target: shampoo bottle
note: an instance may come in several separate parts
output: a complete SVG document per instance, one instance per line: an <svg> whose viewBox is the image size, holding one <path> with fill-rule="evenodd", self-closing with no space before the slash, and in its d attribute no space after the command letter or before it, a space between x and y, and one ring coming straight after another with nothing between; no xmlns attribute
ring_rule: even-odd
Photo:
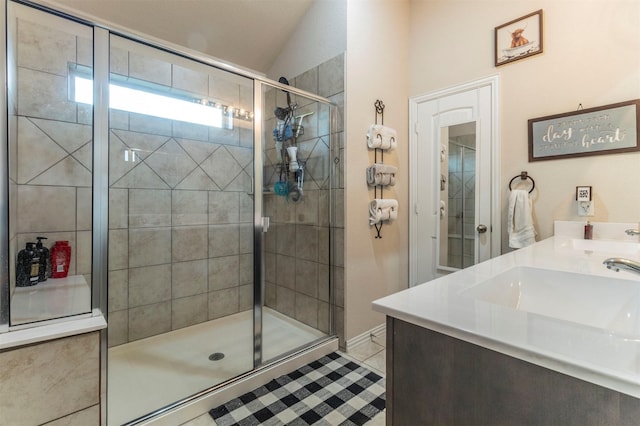
<svg viewBox="0 0 640 426"><path fill-rule="evenodd" d="M28 242L25 248L18 253L16 269L16 287L22 287L31 286L37 284L40 270L40 260L36 253L35 244L32 242Z"/></svg>
<svg viewBox="0 0 640 426"><path fill-rule="evenodd" d="M38 242L36 244L35 249L40 261L39 274L38 281L42 282L47 280L50 275L51 271L50 253L48 248L44 246L42 240L46 240L46 237L37 237Z"/></svg>
<svg viewBox="0 0 640 426"><path fill-rule="evenodd" d="M71 256L71 248L68 243L68 241L56 241L51 251L51 258L52 278L62 278L67 277L68 274Z"/></svg>

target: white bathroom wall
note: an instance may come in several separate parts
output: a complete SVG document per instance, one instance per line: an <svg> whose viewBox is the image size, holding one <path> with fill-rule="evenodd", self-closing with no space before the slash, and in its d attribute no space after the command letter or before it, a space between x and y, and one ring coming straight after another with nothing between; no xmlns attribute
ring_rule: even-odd
<svg viewBox="0 0 640 426"><path fill-rule="evenodd" d="M283 46L279 55L266 75L277 81L280 76L284 76L288 78L299 75L342 53L346 50L346 0L320 0L314 2L302 19L294 32Z"/></svg>
<svg viewBox="0 0 640 426"><path fill-rule="evenodd" d="M371 301L406 288L408 284L408 91L407 85L409 2L394 0L347 0L347 46L345 124L345 291L345 329L347 341L383 323L385 316L372 312ZM397 185L384 192L385 198L396 198L399 203L398 220L383 227L381 231L382 239L375 239L376 230L368 225L368 205L375 192L366 185L365 168L375 161L373 152L367 149L366 131L375 118L374 102L379 99L385 103L384 124L396 128L398 135L398 149L384 155L384 162L398 167Z"/></svg>
<svg viewBox="0 0 640 426"><path fill-rule="evenodd" d="M640 152L543 161L528 163L527 119L577 110L579 104L587 108L640 98L640 2L633 0L592 0L585 2L566 0L505 2L498 0L465 1L459 0L415 0L411 2L409 73L409 92L412 97L496 73L500 75L500 117L502 156L501 172L502 216L505 224L509 180L525 169L535 179L534 212L539 240L553 235L553 220L579 220L575 199L575 186L593 185L595 214L591 221L637 222L640 218L640 173L637 169L640 159ZM544 53L498 67L494 66L494 27L543 8L544 22ZM502 229L502 252L508 251L506 230Z"/></svg>

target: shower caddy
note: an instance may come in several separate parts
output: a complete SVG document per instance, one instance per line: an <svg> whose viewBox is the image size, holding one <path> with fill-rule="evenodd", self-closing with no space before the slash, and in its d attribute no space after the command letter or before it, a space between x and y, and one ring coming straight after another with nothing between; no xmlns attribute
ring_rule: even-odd
<svg viewBox="0 0 640 426"><path fill-rule="evenodd" d="M304 134L304 126L302 126L302 118L310 114L304 114L297 117L294 115L298 104L291 104L289 92L287 98L288 107L285 109L278 107L274 112L279 121L273 131L275 145L277 153L278 161L275 165L275 170L278 176L278 180L274 186L274 191L276 195L285 196L289 200L296 202L302 201L303 193L304 173L306 165L306 160L302 160L298 158L297 145L297 138ZM290 174L294 174L294 182L290 182ZM280 83L288 84L288 82L281 77Z"/></svg>

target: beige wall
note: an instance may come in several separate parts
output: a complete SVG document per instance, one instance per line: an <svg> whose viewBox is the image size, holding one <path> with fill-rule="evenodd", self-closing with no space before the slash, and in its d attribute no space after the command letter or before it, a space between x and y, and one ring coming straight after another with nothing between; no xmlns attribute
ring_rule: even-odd
<svg viewBox="0 0 640 426"><path fill-rule="evenodd" d="M347 0L347 40L345 121L346 125L345 150L345 329L347 341L384 322L384 317L372 311L371 301L406 288L408 281L408 103L407 81L409 5L408 1L372 0ZM374 162L374 153L366 148L366 131L375 118L374 101L381 99L385 105L384 124L396 128L398 132L398 149L384 155L384 162L398 167L397 185L384 192L385 198L396 198L399 202L398 220L382 227L382 239L375 239L376 230L368 225L368 203L374 196L374 191L366 186L365 168Z"/></svg>
<svg viewBox="0 0 640 426"><path fill-rule="evenodd" d="M293 77L301 74L332 58L344 53L346 49L346 0L323 0L314 2L301 20L293 33L289 36L287 41L282 47L278 56L267 73L267 77L277 81L280 76Z"/></svg>
<svg viewBox="0 0 640 426"><path fill-rule="evenodd" d="M640 174L637 170L640 160L640 154L632 153L528 163L527 119L576 110L581 103L585 109L640 97L640 2L633 0L595 0L580 2L567 0L506 2L497 0L468 1L454 0L411 1L409 73L409 96L419 95L496 73L500 74L501 171L502 217L505 224L509 179L526 169L536 182L534 197L534 213L540 240L552 236L554 220L580 220L574 198L576 185L593 185L595 209L594 221L640 221ZM493 59L493 31L495 27L539 9L544 9L544 53L496 68ZM505 229L502 233L502 251L508 251Z"/></svg>

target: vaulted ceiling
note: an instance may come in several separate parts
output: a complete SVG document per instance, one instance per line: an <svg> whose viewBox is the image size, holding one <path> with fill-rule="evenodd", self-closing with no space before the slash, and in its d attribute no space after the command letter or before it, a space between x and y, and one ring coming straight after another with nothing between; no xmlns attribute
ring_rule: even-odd
<svg viewBox="0 0 640 426"><path fill-rule="evenodd" d="M259 72L266 73L277 57L283 45L290 36L314 0L55 0L62 6L72 8L101 20L180 45Z"/></svg>

